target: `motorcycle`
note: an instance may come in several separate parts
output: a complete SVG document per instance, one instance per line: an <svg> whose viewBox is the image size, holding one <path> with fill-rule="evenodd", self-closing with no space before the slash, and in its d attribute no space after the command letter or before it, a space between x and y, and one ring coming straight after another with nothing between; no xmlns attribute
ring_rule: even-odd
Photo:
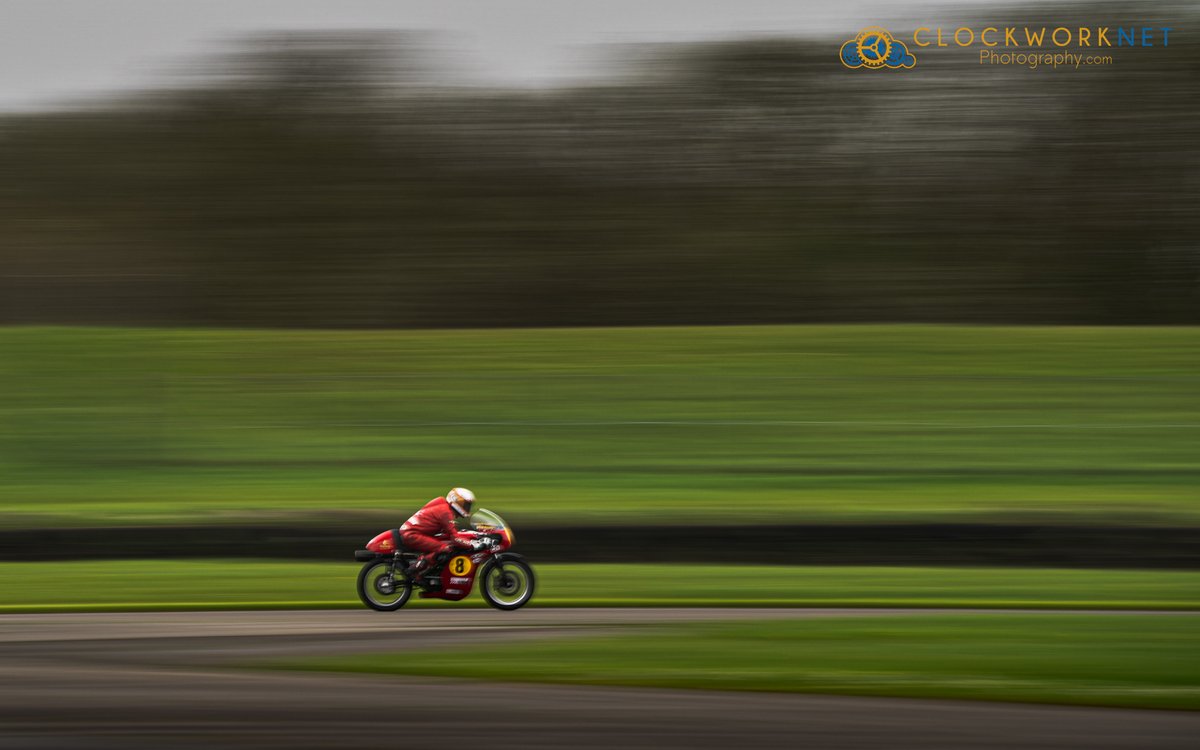
<svg viewBox="0 0 1200 750"><path fill-rule="evenodd" d="M391 529L378 534L367 543L366 548L355 551L355 560L365 563L358 576L356 589L364 605L378 611L394 611L404 607L417 587L421 598L459 601L467 597L478 579L483 598L494 608L509 611L522 607L532 598L535 582L533 570L524 557L510 551L514 541L513 529L496 513L479 507L469 518L459 520L460 529L475 532L476 537L487 540L487 546L479 550L454 550L441 564L410 578L405 572L421 553L405 549L398 529Z"/></svg>

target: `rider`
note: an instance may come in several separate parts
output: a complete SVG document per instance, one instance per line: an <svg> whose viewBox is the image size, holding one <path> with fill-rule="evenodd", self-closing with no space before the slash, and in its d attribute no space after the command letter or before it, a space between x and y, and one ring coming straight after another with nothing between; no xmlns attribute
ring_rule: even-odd
<svg viewBox="0 0 1200 750"><path fill-rule="evenodd" d="M446 496L435 498L427 503L403 524L400 529L401 541L406 548L425 553L404 572L411 578L425 571L433 572L435 562L444 562L454 547L467 548L476 551L486 548L490 540L480 537L473 531L460 531L455 528L454 519L469 517L474 509L475 495L469 489L458 487L449 491Z"/></svg>

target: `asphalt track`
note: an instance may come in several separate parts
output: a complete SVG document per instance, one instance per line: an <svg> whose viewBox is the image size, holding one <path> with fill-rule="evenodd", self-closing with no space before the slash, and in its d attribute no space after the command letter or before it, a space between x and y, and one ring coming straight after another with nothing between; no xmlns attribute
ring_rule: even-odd
<svg viewBox="0 0 1200 750"><path fill-rule="evenodd" d="M896 614L897 610L528 609L513 613L449 608L381 613L362 611L0 615L0 748L254 748L359 747L666 748L1089 748L1194 748L1200 733L1200 713L932 701L648 689L521 685L452 680L267 672L232 666L277 656L381 650L412 650L459 643L503 645L505 640L557 637L626 624L689 620ZM931 610L907 611L916 617Z"/></svg>

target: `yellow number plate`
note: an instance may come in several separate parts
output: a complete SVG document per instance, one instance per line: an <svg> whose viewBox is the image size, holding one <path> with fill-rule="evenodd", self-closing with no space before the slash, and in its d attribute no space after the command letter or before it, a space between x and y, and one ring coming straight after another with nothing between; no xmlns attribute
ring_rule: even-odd
<svg viewBox="0 0 1200 750"><path fill-rule="evenodd" d="M473 565L469 557L460 555L453 558L449 561L449 569L452 575L457 576L466 576L471 572Z"/></svg>

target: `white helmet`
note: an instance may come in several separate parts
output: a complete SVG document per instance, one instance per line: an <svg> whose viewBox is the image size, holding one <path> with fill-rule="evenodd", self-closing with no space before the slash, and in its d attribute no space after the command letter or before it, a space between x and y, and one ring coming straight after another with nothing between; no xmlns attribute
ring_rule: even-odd
<svg viewBox="0 0 1200 750"><path fill-rule="evenodd" d="M474 493L465 488L458 487L452 489L447 493L446 498L453 510L460 516L470 516L473 510L475 499Z"/></svg>

